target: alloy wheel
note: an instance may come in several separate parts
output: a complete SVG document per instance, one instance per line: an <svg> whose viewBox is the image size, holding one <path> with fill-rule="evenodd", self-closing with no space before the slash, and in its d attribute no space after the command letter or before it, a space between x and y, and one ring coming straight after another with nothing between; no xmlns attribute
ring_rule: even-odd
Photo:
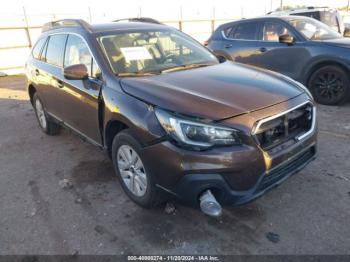
<svg viewBox="0 0 350 262"><path fill-rule="evenodd" d="M141 159L137 153L134 149L127 145L123 145L118 149L117 156L117 161L119 172L122 178L123 182L131 193L138 197L141 197L145 195L147 187L147 177L145 169Z"/></svg>
<svg viewBox="0 0 350 262"><path fill-rule="evenodd" d="M339 74L335 72L323 72L317 76L314 82L314 90L317 95L322 98L332 100L337 99L342 96L343 96L345 90L342 75Z"/></svg>
<svg viewBox="0 0 350 262"><path fill-rule="evenodd" d="M44 129L48 128L47 127L47 123L45 113L42 105L39 99L36 99L35 104L36 114L39 121L40 126Z"/></svg>

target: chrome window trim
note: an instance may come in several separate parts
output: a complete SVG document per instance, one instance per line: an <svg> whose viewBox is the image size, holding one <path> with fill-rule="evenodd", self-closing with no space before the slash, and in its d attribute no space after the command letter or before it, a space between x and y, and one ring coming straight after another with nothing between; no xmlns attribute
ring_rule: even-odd
<svg viewBox="0 0 350 262"><path fill-rule="evenodd" d="M284 115L294 110L307 104L308 104L312 105L313 117L311 126L310 130L296 137L297 140L300 141L304 139L314 132L316 124L316 120L317 116L316 109L315 105L309 100L308 100L292 108L275 115L265 118L262 119L257 121L255 126L252 131L251 133L254 138L258 129L259 131L260 126L265 123Z"/></svg>

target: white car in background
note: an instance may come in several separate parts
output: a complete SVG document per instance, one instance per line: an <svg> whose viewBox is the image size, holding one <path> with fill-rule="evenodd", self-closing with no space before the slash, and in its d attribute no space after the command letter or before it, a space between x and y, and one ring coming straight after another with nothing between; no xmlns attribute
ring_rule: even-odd
<svg viewBox="0 0 350 262"><path fill-rule="evenodd" d="M342 16L338 10L333 8L325 7L306 7L308 8L289 9L291 10L277 11L269 12L268 15L272 15L276 16L280 15L283 16L287 15L304 16L313 18L322 22L327 25L334 30L346 37L350 37L350 27L344 25L344 22Z"/></svg>

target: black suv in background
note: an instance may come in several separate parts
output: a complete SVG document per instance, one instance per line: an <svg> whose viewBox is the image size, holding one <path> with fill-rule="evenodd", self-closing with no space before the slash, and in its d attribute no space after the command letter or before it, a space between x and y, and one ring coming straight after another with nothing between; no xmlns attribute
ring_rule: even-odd
<svg viewBox="0 0 350 262"><path fill-rule="evenodd" d="M93 144L106 150L112 159L115 171L126 194L139 205L149 208L169 199L176 200L191 206L199 206L207 214L215 216L221 214L221 205L234 205L246 203L260 196L303 168L315 158L317 129L316 110L312 97L304 86L281 75L227 61L222 63L208 50L188 36L173 28L160 24L153 20L142 19L95 25L90 25L81 20L66 20L53 22L46 25L27 62L28 90L41 130L50 135L58 134L61 126L69 128Z"/></svg>
<svg viewBox="0 0 350 262"><path fill-rule="evenodd" d="M350 97L350 39L344 37L324 24L314 19L301 16L265 16L260 18L246 19L224 24L218 27L208 41L208 48L220 57L238 62L252 65L284 74L305 85L310 89L316 101L322 104L331 105L339 104Z"/></svg>

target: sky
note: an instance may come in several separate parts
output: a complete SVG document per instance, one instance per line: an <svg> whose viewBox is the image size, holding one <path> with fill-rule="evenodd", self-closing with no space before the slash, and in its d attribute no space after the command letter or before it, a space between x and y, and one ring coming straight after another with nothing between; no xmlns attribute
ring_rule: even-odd
<svg viewBox="0 0 350 262"><path fill-rule="evenodd" d="M41 0L11 0L1 4L0 15L0 26L7 23L11 23L23 14L22 6L24 7L31 23L41 23L41 20L45 20L47 15L52 17L56 14L59 19L61 15L74 15L89 16L89 6L90 8L91 16L98 22L111 17L116 18L131 16L137 16L141 12L142 16L146 16L153 17L160 20L175 20L181 17L181 8L182 10L182 19L202 19L212 18L213 14L213 8L215 8L215 16L219 18L231 18L250 17L264 14L272 9L276 9L280 4L280 0L171 0L97 0L75 0L61 0L57 1ZM283 0L283 5L329 6L334 7L341 7L347 5L348 0Z"/></svg>

